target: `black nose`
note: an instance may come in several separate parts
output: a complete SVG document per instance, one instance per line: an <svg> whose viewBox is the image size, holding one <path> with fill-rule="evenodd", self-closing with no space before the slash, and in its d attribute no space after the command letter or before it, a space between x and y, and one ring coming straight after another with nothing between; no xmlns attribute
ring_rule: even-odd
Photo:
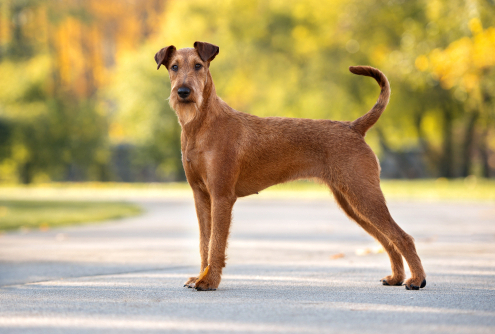
<svg viewBox="0 0 495 334"><path fill-rule="evenodd" d="M178 94L181 98L185 99L186 98L190 95L191 91L189 88L185 87L180 87L178 90Z"/></svg>

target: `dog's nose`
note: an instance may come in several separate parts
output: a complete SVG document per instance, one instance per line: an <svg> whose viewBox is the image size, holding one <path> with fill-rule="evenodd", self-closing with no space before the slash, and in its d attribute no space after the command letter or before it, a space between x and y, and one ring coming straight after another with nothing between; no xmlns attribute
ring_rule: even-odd
<svg viewBox="0 0 495 334"><path fill-rule="evenodd" d="M180 87L178 90L178 94L181 98L185 99L186 98L190 95L191 91L189 88L185 87Z"/></svg>

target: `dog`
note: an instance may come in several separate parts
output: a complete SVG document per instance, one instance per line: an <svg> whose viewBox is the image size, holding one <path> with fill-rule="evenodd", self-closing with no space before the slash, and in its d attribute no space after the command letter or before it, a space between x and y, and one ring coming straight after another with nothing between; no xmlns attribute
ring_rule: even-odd
<svg viewBox="0 0 495 334"><path fill-rule="evenodd" d="M195 206L199 224L201 265L199 275L188 279L183 286L201 291L216 290L220 284L222 271L225 266L226 250L233 206L237 198L254 194L273 185L299 179L316 179L329 186L342 210L381 244L387 252L391 262L392 274L381 279L383 285L404 285L409 290L418 290L426 285L426 276L412 238L401 229L391 217L380 187L380 169L378 159L364 139L367 130L373 126L388 104L390 93L389 83L383 72L368 66L358 66L348 68L353 74L373 77L382 89L377 102L367 113L352 122L274 117L263 118L234 110L217 95L210 71L210 64L219 53L219 47L206 42L195 42L193 48L176 49L173 45L163 48L154 55L158 70L163 64L168 71L171 84L169 103L176 113L181 127L181 143L182 161L187 179L193 191ZM412 277L406 280L402 256L408 262Z"/></svg>

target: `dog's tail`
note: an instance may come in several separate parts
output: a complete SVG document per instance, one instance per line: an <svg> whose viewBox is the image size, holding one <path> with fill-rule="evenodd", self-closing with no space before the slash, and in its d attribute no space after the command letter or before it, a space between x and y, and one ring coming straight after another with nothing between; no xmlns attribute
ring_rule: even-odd
<svg viewBox="0 0 495 334"><path fill-rule="evenodd" d="M373 77L377 81L380 86L381 90L379 97L375 105L366 114L351 122L351 126L364 137L369 128L371 128L377 121L388 104L390 95L390 85L385 75L378 69L368 66L350 66L349 71L355 74Z"/></svg>

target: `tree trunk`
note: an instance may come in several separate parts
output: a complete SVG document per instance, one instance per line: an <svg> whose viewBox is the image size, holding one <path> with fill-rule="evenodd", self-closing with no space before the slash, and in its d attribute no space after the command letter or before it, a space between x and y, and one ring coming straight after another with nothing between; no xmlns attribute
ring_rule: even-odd
<svg viewBox="0 0 495 334"><path fill-rule="evenodd" d="M483 177L487 178L491 178L491 168L489 160L490 159L489 148L487 142L489 130L493 124L493 112L492 95L490 94L488 89L482 89L482 95L481 112L485 115L486 119L486 123L482 132L479 139L479 144L478 146L480 155L481 163L481 172ZM485 69L482 75L488 77L488 69Z"/></svg>
<svg viewBox="0 0 495 334"><path fill-rule="evenodd" d="M438 167L440 164L441 157L439 155L432 147L428 141L423 129L422 129L421 125L423 117L423 111L427 108L421 105L421 109L416 112L414 116L414 125L415 125L418 138L419 147L421 151L422 161L427 168L423 171L427 176L433 176L438 174Z"/></svg>
<svg viewBox="0 0 495 334"><path fill-rule="evenodd" d="M32 163L28 162L25 163L20 166L20 174L21 182L24 184L28 184L32 183L32 177L33 179L32 170Z"/></svg>
<svg viewBox="0 0 495 334"><path fill-rule="evenodd" d="M443 110L444 123L443 124L443 154L440 163L440 176L448 178L452 178L454 176L453 169L453 163L454 165L453 156L453 136L452 136L453 118L452 111L449 105Z"/></svg>
<svg viewBox="0 0 495 334"><path fill-rule="evenodd" d="M472 161L472 145L474 137L474 131L476 123L480 115L479 111L470 112L468 121L466 125L465 136L463 142L462 152L461 171L461 176L466 178L469 174L471 169Z"/></svg>
<svg viewBox="0 0 495 334"><path fill-rule="evenodd" d="M489 178L490 178L491 174L490 172L489 155L489 151L487 143L488 132L488 128L483 131L483 132L480 137L479 142L478 148L480 156L481 164L481 171L482 177Z"/></svg>

